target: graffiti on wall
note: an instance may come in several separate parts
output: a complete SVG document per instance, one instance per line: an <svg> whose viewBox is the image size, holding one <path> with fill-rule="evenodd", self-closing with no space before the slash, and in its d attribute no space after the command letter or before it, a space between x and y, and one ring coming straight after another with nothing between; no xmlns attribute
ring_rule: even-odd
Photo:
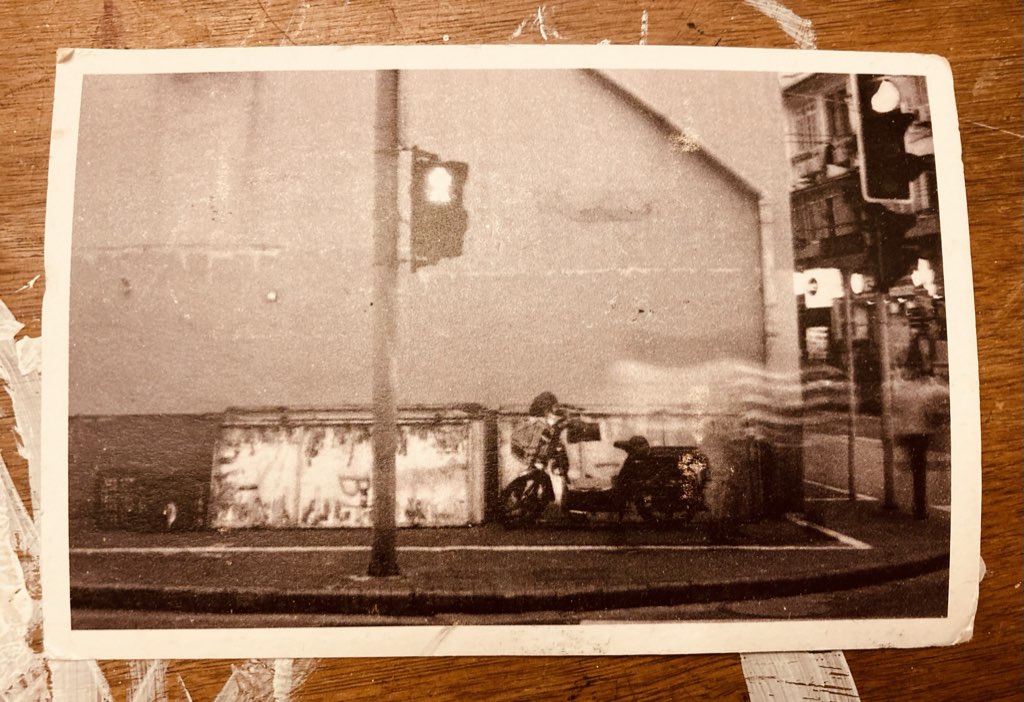
<svg viewBox="0 0 1024 702"><path fill-rule="evenodd" d="M370 427L364 423L336 424L278 424L224 426L218 441L213 470L209 521L214 528L280 527L367 527L372 525L371 513L374 500ZM399 526L454 526L475 523L483 510L478 498L476 458L481 440L479 429L469 422L443 423L400 424L396 469L396 516Z"/></svg>

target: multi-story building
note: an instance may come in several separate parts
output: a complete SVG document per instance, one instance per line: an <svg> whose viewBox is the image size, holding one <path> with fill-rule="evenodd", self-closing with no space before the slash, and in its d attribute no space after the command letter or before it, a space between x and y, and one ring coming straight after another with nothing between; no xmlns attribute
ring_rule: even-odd
<svg viewBox="0 0 1024 702"><path fill-rule="evenodd" d="M782 77L783 99L788 118L788 145L791 167L791 206L802 361L805 369L818 366L842 368L846 365L844 294L850 294L855 361L862 404L869 410L876 406L879 373L877 335L871 321L877 296L865 294L875 290L877 224L871 207L862 195L854 76L842 74L788 74ZM905 363L914 344L940 371L944 366L944 332L942 300L942 264L938 209L929 106L924 77L895 76L888 78L899 90L901 111L916 116L906 135L906 152L924 157L925 170L910 183L910 202L884 203L886 208L896 213L914 215L913 226L904 234L904 273L888 291L891 346L896 364Z"/></svg>

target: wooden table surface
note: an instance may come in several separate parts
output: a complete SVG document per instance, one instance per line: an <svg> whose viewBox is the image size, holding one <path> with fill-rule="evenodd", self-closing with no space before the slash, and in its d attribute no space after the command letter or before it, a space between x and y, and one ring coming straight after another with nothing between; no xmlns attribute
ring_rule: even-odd
<svg viewBox="0 0 1024 702"><path fill-rule="evenodd" d="M44 280L27 285L43 272L43 228L55 50L59 47L218 47L266 45L500 43L595 43L797 48L798 40L824 50L901 51L942 54L950 61L955 79L966 172L980 353L984 478L982 555L987 566L973 640L953 648L846 652L856 684L864 699L1020 699L1022 667L1022 424L1021 420L1022 282L1022 11L1017 0L793 0L783 7L772 0L563 2L541 6L517 1L373 2L366 0L263 0L232 4L193 0L162 5L131 0L78 0L23 3L7 0L0 9L0 297L26 328L23 334L39 336ZM323 659L292 699L641 699L744 698L746 687L738 654L669 657L461 659ZM214 699L230 674L232 661L171 662L194 700ZM0 406L0 448L22 494L27 495L26 465L15 453L10 407L5 395ZM123 699L131 682L127 662L108 662L102 665L118 699ZM770 18L771 9L792 11L797 17ZM168 687L169 699L184 699L179 688Z"/></svg>

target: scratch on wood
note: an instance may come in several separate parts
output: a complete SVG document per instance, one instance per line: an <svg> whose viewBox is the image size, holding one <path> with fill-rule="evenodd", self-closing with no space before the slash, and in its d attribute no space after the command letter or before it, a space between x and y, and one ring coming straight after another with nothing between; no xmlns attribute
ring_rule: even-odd
<svg viewBox="0 0 1024 702"><path fill-rule="evenodd" d="M185 685L183 680L179 673L176 677L179 688L180 687L183 698L188 702L193 702L191 695Z"/></svg>
<svg viewBox="0 0 1024 702"><path fill-rule="evenodd" d="M278 30L278 31L287 42L292 45L296 45L296 43L284 28L271 17L265 4L260 0L256 0L256 2L263 14L273 27Z"/></svg>
<svg viewBox="0 0 1024 702"><path fill-rule="evenodd" d="M647 9L643 9L641 16L640 35L639 44L646 46L649 28L649 14Z"/></svg>
<svg viewBox="0 0 1024 702"><path fill-rule="evenodd" d="M544 19L543 13L545 8L543 7L538 7L535 21L541 36L544 41L548 40L547 34L545 30Z"/></svg>
<svg viewBox="0 0 1024 702"><path fill-rule="evenodd" d="M557 39L563 38L556 28L550 24L549 20L544 16L548 6L538 6L535 13L530 17L523 19L517 26L510 36L510 41L519 38L527 27L537 30L543 41L547 42L550 37Z"/></svg>
<svg viewBox="0 0 1024 702"><path fill-rule="evenodd" d="M309 8L309 2L305 1L298 4L289 18L284 33L287 38L291 38L302 33L304 27L306 22L307 15ZM296 18L298 18L298 24L297 28L293 29Z"/></svg>
<svg viewBox="0 0 1024 702"><path fill-rule="evenodd" d="M17 290L16 292L20 292L34 287L36 283L40 280L41 274L35 276Z"/></svg>
<svg viewBox="0 0 1024 702"><path fill-rule="evenodd" d="M1024 139L1024 135L998 127L975 121L969 120L961 120L961 121L971 125L1006 134L1017 138L1018 139Z"/></svg>

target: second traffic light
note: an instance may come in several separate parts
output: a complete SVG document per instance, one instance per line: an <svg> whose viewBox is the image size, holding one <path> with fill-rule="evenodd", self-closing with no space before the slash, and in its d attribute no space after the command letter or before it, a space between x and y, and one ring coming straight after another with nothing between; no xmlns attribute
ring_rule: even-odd
<svg viewBox="0 0 1024 702"><path fill-rule="evenodd" d="M464 237L468 223L468 216L463 204L463 192L468 173L468 164L455 161L443 161L436 155L417 149L413 153L411 180L410 241L412 271L428 265L437 264L441 259L459 257L463 251Z"/></svg>
<svg viewBox="0 0 1024 702"><path fill-rule="evenodd" d="M895 285L904 277L909 275L918 258L918 249L907 239L907 234L917 221L916 215L894 212L880 204L872 203L865 208L873 238L876 284L880 290L887 291Z"/></svg>
<svg viewBox="0 0 1024 702"><path fill-rule="evenodd" d="M916 115L902 112L900 90L895 81L884 75L856 75L857 101L860 126L859 132L861 161L860 171L863 196L868 202L908 201L910 197L910 182L920 175L925 166L924 158L907 152L905 139L908 128L916 121Z"/></svg>

